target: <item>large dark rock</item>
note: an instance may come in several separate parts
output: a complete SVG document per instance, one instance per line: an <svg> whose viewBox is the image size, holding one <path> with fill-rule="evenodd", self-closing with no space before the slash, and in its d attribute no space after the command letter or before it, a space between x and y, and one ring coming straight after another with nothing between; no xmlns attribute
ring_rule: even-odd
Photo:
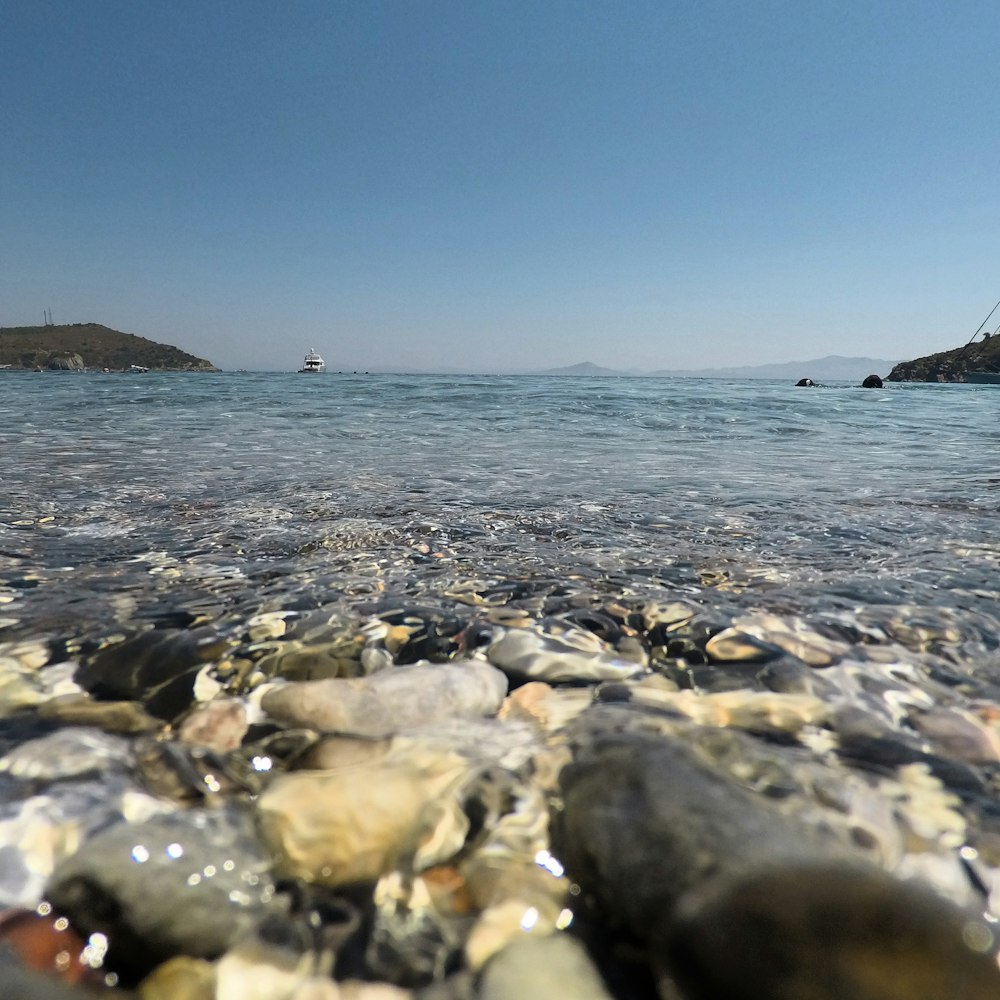
<svg viewBox="0 0 1000 1000"><path fill-rule="evenodd" d="M71 370L80 371L84 370L85 366L83 359L78 353L65 353L63 354L53 354L49 359L47 365L48 369L53 370Z"/></svg>
<svg viewBox="0 0 1000 1000"><path fill-rule="evenodd" d="M105 647L86 659L76 671L75 681L95 698L105 701L141 701L150 713L160 719L171 720L191 707L197 675L204 665L221 656L228 647L225 641L209 630L185 630L163 629L141 633L122 642Z"/></svg>
<svg viewBox="0 0 1000 1000"><path fill-rule="evenodd" d="M591 745L582 747L560 776L564 807L557 826L557 850L571 877L596 898L607 915L645 940L660 938L671 921L675 907L685 894L721 876L730 876L795 858L804 861L847 857L847 849L829 832L796 819L708 766L684 742L655 734L627 732L597 735Z"/></svg>
<svg viewBox="0 0 1000 1000"><path fill-rule="evenodd" d="M167 958L180 954L214 959L274 909L274 886L267 857L259 843L251 815L235 806L224 809L196 809L159 816L140 824L120 823L94 837L55 869L45 893L56 911L68 917L76 930L84 937L99 931L109 939L108 966L133 981Z"/></svg>
<svg viewBox="0 0 1000 1000"><path fill-rule="evenodd" d="M902 882L872 867L790 865L759 871L739 879L718 881L702 893L692 893L678 910L666 944L669 966L690 1000L958 1000L992 1000L1000 995L1000 973L993 957L997 944L992 928L976 914L966 914L917 882Z"/></svg>
<svg viewBox="0 0 1000 1000"><path fill-rule="evenodd" d="M860 852L788 799L776 800L755 793L711 762L698 745L667 729L645 731L625 709L601 706L571 732L574 759L560 777L563 805L554 827L555 847L569 874L613 929L626 930L646 947L650 966L662 982L675 982L685 1000L946 1000L959 997L982 999L1000 997L1000 972L991 958L997 946L990 925L917 884L901 882L863 859Z"/></svg>

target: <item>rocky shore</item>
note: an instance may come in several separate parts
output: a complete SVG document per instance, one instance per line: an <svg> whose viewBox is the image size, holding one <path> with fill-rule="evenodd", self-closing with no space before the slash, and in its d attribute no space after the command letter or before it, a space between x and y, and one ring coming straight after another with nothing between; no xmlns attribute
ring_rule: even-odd
<svg viewBox="0 0 1000 1000"><path fill-rule="evenodd" d="M531 600L496 605L483 595L465 618L405 607L351 619L330 610L260 612L232 628L163 627L76 649L25 641L0 647L0 994L18 997L301 1000L512 1000L533 996L632 1000L992 1000L1000 994L995 914L1000 890L1000 673L945 670L919 625L818 629L792 617L748 613L734 620L685 601L631 605L597 597L586 606L530 611Z"/></svg>
<svg viewBox="0 0 1000 1000"><path fill-rule="evenodd" d="M211 362L191 355L177 348L92 323L0 328L0 370L71 370L122 371L134 366L163 371L218 371Z"/></svg>
<svg viewBox="0 0 1000 1000"><path fill-rule="evenodd" d="M897 364L887 377L889 381L954 382L965 382L966 372L979 370L1000 371L1000 337L989 337L971 344Z"/></svg>

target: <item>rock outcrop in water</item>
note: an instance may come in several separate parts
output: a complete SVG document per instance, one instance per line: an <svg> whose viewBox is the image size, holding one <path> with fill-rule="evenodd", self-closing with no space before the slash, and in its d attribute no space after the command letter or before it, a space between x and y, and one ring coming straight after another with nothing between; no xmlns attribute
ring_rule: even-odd
<svg viewBox="0 0 1000 1000"><path fill-rule="evenodd" d="M93 323L23 327L8 327L0 329L0 367L18 370L58 369L69 370L103 370L120 371L134 365L154 370L171 371L218 371L210 361L191 355L173 346L159 343Z"/></svg>
<svg viewBox="0 0 1000 1000"><path fill-rule="evenodd" d="M967 372L977 370L1000 371L1000 337L988 337L983 340L957 348L902 362L894 366L887 379L894 382L911 381L934 382L963 382Z"/></svg>

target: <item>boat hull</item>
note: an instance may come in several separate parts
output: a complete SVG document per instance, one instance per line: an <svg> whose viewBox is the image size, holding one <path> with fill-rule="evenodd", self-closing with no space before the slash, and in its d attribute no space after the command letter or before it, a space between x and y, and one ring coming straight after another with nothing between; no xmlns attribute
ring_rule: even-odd
<svg viewBox="0 0 1000 1000"><path fill-rule="evenodd" d="M303 359L303 365L298 371L298 373L321 373L325 371L326 367L324 359L311 347Z"/></svg>

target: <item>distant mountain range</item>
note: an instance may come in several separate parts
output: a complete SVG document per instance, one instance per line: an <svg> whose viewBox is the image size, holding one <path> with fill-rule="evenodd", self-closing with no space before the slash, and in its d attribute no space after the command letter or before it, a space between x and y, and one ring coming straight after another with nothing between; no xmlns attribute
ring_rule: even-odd
<svg viewBox="0 0 1000 1000"><path fill-rule="evenodd" d="M818 359L751 366L681 370L656 370L652 371L620 370L602 367L589 362L532 372L532 374L555 376L621 376L638 377L642 376L673 377L786 379L810 378L817 382L860 380L870 374L886 375L895 365L894 361L861 357L826 356Z"/></svg>

